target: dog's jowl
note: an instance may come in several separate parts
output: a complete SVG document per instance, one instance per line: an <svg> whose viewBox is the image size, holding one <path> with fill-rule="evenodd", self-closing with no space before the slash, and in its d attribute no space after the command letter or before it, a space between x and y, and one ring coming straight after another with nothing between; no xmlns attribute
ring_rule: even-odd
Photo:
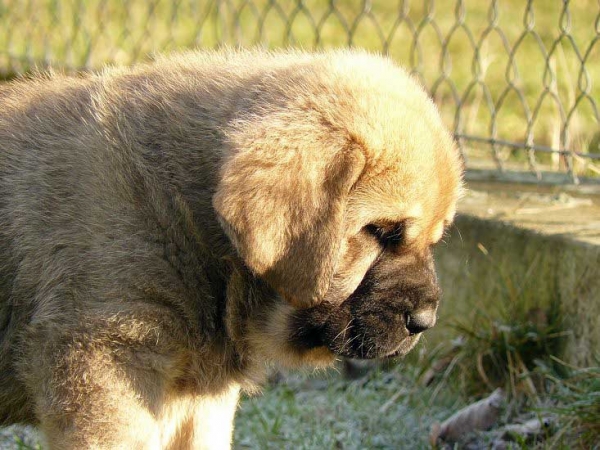
<svg viewBox="0 0 600 450"><path fill-rule="evenodd" d="M20 422L39 425L52 449L111 448L142 449L228 448L239 389L257 389L268 362L288 367L328 365L337 357L379 358L405 354L414 346L422 332L434 325L440 295L430 250L452 221L461 186L460 156L436 109L420 86L389 60L359 52L339 51L314 54L298 52L224 52L183 54L136 67L79 76L45 75L0 86L0 424Z"/></svg>

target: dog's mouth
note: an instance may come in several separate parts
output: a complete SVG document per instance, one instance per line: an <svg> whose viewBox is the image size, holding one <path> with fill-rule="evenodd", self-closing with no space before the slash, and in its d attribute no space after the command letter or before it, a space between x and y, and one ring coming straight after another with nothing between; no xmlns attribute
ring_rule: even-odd
<svg viewBox="0 0 600 450"><path fill-rule="evenodd" d="M293 347L302 350L308 350L320 347L325 347L338 356L361 359L388 358L403 356L415 346L419 339L420 333L412 333L407 329L406 312L401 308L386 305L372 306L365 309L366 301L350 300L339 305L323 304L309 309L299 310L294 313L291 319L291 343Z"/></svg>

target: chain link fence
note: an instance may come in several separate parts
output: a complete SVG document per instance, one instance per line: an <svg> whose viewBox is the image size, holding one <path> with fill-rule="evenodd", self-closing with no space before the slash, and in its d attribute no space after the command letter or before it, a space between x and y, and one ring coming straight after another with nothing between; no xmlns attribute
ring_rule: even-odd
<svg viewBox="0 0 600 450"><path fill-rule="evenodd" d="M261 45L269 48L295 46L311 49L354 46L388 54L415 74L430 91L461 147L472 177L482 176L517 181L597 184L600 180L600 123L599 119L600 79L600 0L412 0L0 0L0 74L7 78L34 68L51 66L69 70L96 69L106 64L128 64L151 57L155 53L187 48L212 48L224 45Z"/></svg>

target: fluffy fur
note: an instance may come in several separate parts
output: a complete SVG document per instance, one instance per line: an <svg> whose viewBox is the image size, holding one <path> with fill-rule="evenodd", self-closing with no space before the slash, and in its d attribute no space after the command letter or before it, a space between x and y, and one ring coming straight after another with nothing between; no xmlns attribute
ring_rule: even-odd
<svg viewBox="0 0 600 450"><path fill-rule="evenodd" d="M384 58L348 51L313 53L224 52L189 53L134 67L78 77L51 75L15 82L0 88L0 423L24 422L40 425L51 448L228 448L239 388L254 389L269 362L288 366L329 364L337 355L369 359L404 354L413 347L422 331L434 324L439 294L430 250L454 216L462 172L458 151L427 94L403 71Z"/></svg>

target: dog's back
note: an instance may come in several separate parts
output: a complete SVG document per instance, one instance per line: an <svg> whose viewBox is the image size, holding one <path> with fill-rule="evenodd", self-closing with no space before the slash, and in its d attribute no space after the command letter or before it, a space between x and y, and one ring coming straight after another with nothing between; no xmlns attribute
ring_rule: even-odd
<svg viewBox="0 0 600 450"><path fill-rule="evenodd" d="M272 67L281 67L309 56L298 54L290 56L231 52L219 54L188 54L133 69L113 69L97 75L73 76L47 74L10 83L0 89L0 423L34 421L34 412L22 381L44 376L35 370L55 351L45 347L47 338L35 335L38 324L56 324L56 339L71 340L72 336L57 336L65 330L75 329L95 302L121 298L134 302L142 294L145 299L155 296L194 320L199 329L182 331L193 338L195 333L216 333L220 305L213 300L223 292L219 274L206 273L206 266L219 271L213 255L230 252L229 242L210 210L224 138L220 130L239 107L239 102L252 101L251 87ZM180 254L193 255L193 260L179 261ZM201 177L189 177L191 166Z"/></svg>
<svg viewBox="0 0 600 450"><path fill-rule="evenodd" d="M129 77L128 72L82 77L51 76L17 82L5 87L0 95L0 422L33 422L32 402L26 396L22 381L43 376L35 371L54 350L45 347L47 339L37 334L36 327L42 323L47 334L49 324L56 324L55 339L66 341L76 338L59 333L76 329L96 302L110 302L119 298L135 303L143 290L145 298L184 298L193 298L194 311L185 310L184 314L198 317L200 308L207 322L214 321L215 305L204 304L207 286L203 286L203 245L190 221L191 210L173 193L179 186L180 168L189 155L171 158L166 154L178 152L177 143L188 152L189 142L178 142L170 137L171 127L186 127L183 116L179 122L168 105L161 105L159 90L163 82L157 72L143 71ZM214 171L207 171L208 175L185 188L208 191ZM216 132L196 129L183 134L182 139L194 139L199 133L216 139ZM189 285L183 286L178 271L197 271ZM213 218L202 216L205 226L220 230ZM195 255L196 261L178 262L180 253ZM121 301L115 315L126 316L129 308ZM210 204L210 197L199 195L197 199L205 210Z"/></svg>
<svg viewBox="0 0 600 450"><path fill-rule="evenodd" d="M59 285L70 269L68 253L77 251L72 245L78 238L72 235L72 219L84 213L83 198L77 199L77 191L85 176L78 164L84 157L80 151L90 149L92 143L81 141L93 139L86 130L85 122L90 120L90 92L84 79L58 79L54 80L44 79L15 83L3 89L0 95L0 422L11 420L24 420L31 416L20 379L15 376L17 369L16 364L22 353L21 333L33 318L35 298L43 287L39 284L47 283L46 289L51 289L51 284ZM32 361L32 371L36 364Z"/></svg>

